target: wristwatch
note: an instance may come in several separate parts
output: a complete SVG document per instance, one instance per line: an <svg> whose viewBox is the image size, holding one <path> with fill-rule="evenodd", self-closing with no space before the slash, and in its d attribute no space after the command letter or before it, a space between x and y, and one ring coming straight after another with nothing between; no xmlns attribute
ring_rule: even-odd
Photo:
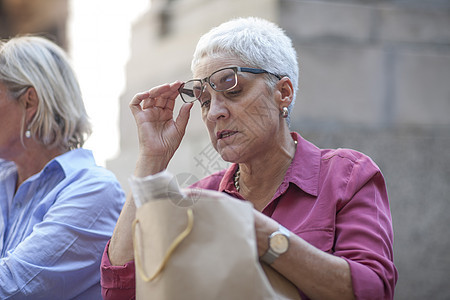
<svg viewBox="0 0 450 300"><path fill-rule="evenodd" d="M261 256L260 260L270 265L279 257L279 256L287 251L289 247L289 242L290 232L283 226L279 225L279 229L271 234L268 239L269 247L265 254Z"/></svg>

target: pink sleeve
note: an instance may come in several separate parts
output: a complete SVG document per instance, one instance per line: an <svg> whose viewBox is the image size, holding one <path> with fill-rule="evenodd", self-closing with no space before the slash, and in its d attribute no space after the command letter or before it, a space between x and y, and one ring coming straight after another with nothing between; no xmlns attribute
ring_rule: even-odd
<svg viewBox="0 0 450 300"><path fill-rule="evenodd" d="M122 266L112 266L109 260L108 253L109 241L105 248L102 258L100 270L101 274L101 281L102 293L103 299L114 300L135 299L135 266L133 261L129 262Z"/></svg>
<svg viewBox="0 0 450 300"><path fill-rule="evenodd" d="M384 178L378 168L370 159L360 158L354 166L345 189L343 193L336 217L336 243L334 255L342 257L349 263L354 293L357 299L394 299L394 288L397 280L398 274L393 262L393 234L392 221Z"/></svg>

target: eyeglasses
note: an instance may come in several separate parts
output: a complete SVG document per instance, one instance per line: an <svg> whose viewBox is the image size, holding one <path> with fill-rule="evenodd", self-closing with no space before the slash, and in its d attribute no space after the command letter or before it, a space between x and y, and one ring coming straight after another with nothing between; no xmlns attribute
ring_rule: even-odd
<svg viewBox="0 0 450 300"><path fill-rule="evenodd" d="M228 91L236 87L238 83L238 79L237 72L245 72L255 74L262 74L266 73L274 76L280 80L283 77L262 69L241 67L226 67L218 70L214 72L209 76L203 79L193 79L186 82L180 86L178 90L180 95L182 99L185 103L191 103L198 99L201 103L201 97L206 87L207 82L215 91L220 92Z"/></svg>

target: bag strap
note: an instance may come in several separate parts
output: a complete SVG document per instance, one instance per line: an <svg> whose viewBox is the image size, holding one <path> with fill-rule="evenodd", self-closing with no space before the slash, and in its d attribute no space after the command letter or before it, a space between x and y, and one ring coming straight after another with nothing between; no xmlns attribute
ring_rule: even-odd
<svg viewBox="0 0 450 300"><path fill-rule="evenodd" d="M139 255L138 250L135 234L136 227L140 220L136 219L132 222L133 237L133 242L135 261L135 265L142 279L146 282L152 281L162 272L171 256L174 251L179 245L190 233L192 231L194 219L192 208L188 208L186 212L187 212L188 222L187 227L177 236L168 249L161 264L153 275L149 277L145 274Z"/></svg>

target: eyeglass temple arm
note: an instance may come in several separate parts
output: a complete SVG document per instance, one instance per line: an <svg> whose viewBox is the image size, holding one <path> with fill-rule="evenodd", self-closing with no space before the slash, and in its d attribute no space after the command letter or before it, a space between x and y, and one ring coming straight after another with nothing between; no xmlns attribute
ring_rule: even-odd
<svg viewBox="0 0 450 300"><path fill-rule="evenodd" d="M249 68L241 67L238 71L245 72L256 74L260 74L267 73L272 75L276 77L280 80L283 76L278 75L262 69L253 68Z"/></svg>

